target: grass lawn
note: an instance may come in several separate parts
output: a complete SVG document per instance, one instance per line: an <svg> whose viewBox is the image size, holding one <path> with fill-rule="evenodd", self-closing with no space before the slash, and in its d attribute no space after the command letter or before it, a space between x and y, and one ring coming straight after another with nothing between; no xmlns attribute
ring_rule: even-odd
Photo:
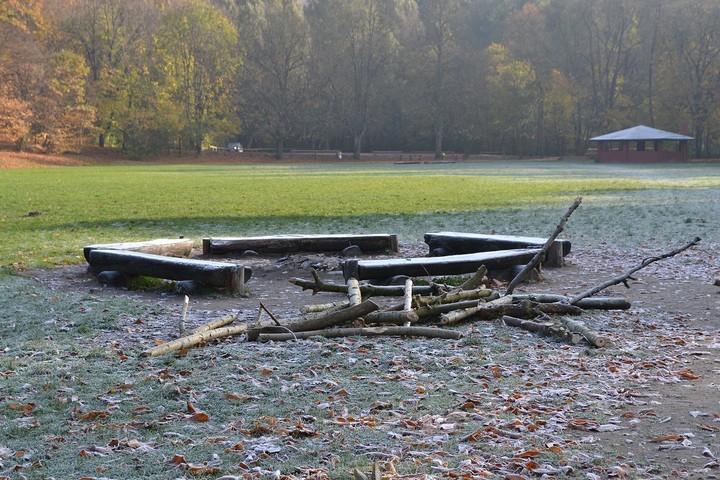
<svg viewBox="0 0 720 480"><path fill-rule="evenodd" d="M287 344L222 342L180 354L150 359L137 356L152 339L138 336L139 325L153 326L177 315L165 305L111 294L54 291L14 271L81 262L83 245L185 235L198 241L205 236L299 233L398 233L401 242L419 243L426 231L448 230L548 236L575 196L583 196L583 205L571 217L564 235L579 249L601 244L669 250L697 236L717 243L720 226L720 167L708 165L614 166L563 162L489 162L473 164L415 165L378 164L231 166L117 166L0 170L0 415L0 478L156 478L331 479L351 478L354 467L369 473L373 462L383 462L384 478L532 478L544 472L554 478L605 478L609 475L649 478L680 467L634 462L598 439L600 432L577 431L588 425L612 429L614 420L651 375L664 376L673 357L711 334L668 333L640 313L631 313L630 335L622 335L610 350L591 349L513 332L487 321L461 327L466 337L458 341L384 338L300 341ZM625 319L602 313L582 318L607 331ZM664 355L661 362L651 363L652 355ZM671 372L672 380L689 382Z"/></svg>
<svg viewBox="0 0 720 480"><path fill-rule="evenodd" d="M402 242L421 242L425 231L450 230L548 236L565 209L577 195L584 197L583 207L573 216L565 236L576 242L671 242L677 238L716 235L717 218L711 211L720 187L720 166L710 165L607 166L588 163L544 162L489 162L473 164L363 164L255 165L109 166L3 170L0 174L0 224L4 237L0 247L1 264L19 267L48 266L80 262L83 245L182 236L198 241L206 236L238 236L295 233L398 233Z"/></svg>

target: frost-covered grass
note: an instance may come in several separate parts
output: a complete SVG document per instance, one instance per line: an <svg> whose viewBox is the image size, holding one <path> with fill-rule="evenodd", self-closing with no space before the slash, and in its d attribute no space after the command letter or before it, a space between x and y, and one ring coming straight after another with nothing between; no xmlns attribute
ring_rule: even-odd
<svg viewBox="0 0 720 480"><path fill-rule="evenodd" d="M447 230L547 236L575 196L583 196L583 205L570 222L565 236L579 243L609 242L621 244L668 243L679 237L717 235L720 165L679 165L619 166L577 162L531 162L527 161L444 164L362 164L122 166L82 167L5 170L0 177L0 223L4 236L0 251L2 265L43 266L81 262L81 247L94 243L106 243L183 235L199 242L202 237L303 233L398 233L402 242L418 243L426 231Z"/></svg>

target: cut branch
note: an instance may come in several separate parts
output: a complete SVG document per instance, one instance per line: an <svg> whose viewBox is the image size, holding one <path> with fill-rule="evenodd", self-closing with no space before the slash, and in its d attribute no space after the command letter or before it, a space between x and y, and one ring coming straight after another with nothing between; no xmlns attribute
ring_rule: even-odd
<svg viewBox="0 0 720 480"><path fill-rule="evenodd" d="M563 324L569 331L581 334L591 345L598 347L604 347L609 343L608 339L587 327L584 323L565 318L560 318Z"/></svg>
<svg viewBox="0 0 720 480"><path fill-rule="evenodd" d="M522 319L506 315L502 317L503 323L509 326L520 328L524 330L546 336L552 336L571 343L575 344L579 343L582 337L580 334L572 332L561 326L552 324L540 323L532 320Z"/></svg>

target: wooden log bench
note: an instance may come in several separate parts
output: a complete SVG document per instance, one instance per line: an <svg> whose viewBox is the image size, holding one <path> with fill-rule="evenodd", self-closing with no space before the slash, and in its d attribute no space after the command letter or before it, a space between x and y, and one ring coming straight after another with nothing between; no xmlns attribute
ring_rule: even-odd
<svg viewBox="0 0 720 480"><path fill-rule="evenodd" d="M182 257L188 257L191 253L193 246L193 240L187 239L156 239L148 241L120 243L91 245L84 247L83 251L85 259L89 262L89 252L93 250L117 250L134 251L167 256Z"/></svg>
<svg viewBox="0 0 720 480"><path fill-rule="evenodd" d="M343 274L346 280L350 278L355 278L359 280L382 279L400 275L415 277L450 275L458 275L476 272L483 264L490 270L500 270L523 264L527 264L540 249L515 249L498 251L445 256L441 257L420 257L403 259L366 260L350 259L343 262Z"/></svg>
<svg viewBox="0 0 720 480"><path fill-rule="evenodd" d="M95 249L90 251L88 261L92 270L97 273L105 271L118 271L131 276L144 276L174 280L193 280L206 285L225 288L231 293L243 293L244 285L252 275L252 270L248 267L244 267L233 263L209 261L195 259L171 257L132 251Z"/></svg>
<svg viewBox="0 0 720 480"><path fill-rule="evenodd" d="M388 234L347 235L337 234L339 235L289 235L227 238L203 238L203 254L222 254L250 250L261 253L325 252L340 251L350 246L357 246L364 252L398 252L398 246L397 235Z"/></svg>
<svg viewBox="0 0 720 480"><path fill-rule="evenodd" d="M492 235L452 232L440 232L436 233L425 233L424 240L429 247L429 255L438 256L464 254L512 249L541 248L546 242L547 238L535 237ZM542 265L552 267L560 267L564 265L564 257L571 252L571 244L569 240L558 239L553 242L546 255Z"/></svg>

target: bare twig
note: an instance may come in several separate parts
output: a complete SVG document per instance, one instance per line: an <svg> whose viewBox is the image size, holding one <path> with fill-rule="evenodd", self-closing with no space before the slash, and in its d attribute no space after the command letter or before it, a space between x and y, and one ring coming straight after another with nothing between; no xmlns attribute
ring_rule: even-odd
<svg viewBox="0 0 720 480"><path fill-rule="evenodd" d="M555 230L531 261L511 280L506 290L506 295L510 295L518 284L526 278L530 271L536 267L542 260L545 256L549 248L563 230L567 221L572 214L580 205L582 201L582 197L577 197L568 209L561 219Z"/></svg>

